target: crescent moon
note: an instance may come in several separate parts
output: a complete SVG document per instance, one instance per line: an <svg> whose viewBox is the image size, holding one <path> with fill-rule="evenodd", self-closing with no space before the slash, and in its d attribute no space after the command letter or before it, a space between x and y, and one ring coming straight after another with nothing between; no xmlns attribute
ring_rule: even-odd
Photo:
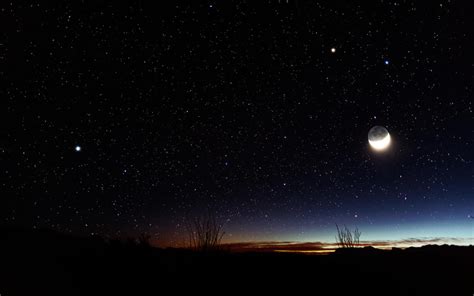
<svg viewBox="0 0 474 296"><path fill-rule="evenodd" d="M390 144L391 142L391 138L389 133L387 133L387 134L384 138L380 140L374 141L369 140L369 144L372 145L370 146L376 150L383 150L387 148Z"/></svg>

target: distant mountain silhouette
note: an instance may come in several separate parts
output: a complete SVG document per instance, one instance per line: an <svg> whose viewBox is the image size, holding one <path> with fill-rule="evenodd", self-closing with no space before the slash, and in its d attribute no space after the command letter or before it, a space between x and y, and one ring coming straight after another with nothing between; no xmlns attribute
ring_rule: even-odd
<svg viewBox="0 0 474 296"><path fill-rule="evenodd" d="M3 229L0 232L0 295L6 295L164 295L185 293L200 294L251 294L259 292L265 294L277 293L289 288L293 294L302 293L308 289L315 295L469 295L474 292L474 247L428 245L420 248L395 249L391 251L376 249L371 247L348 249L339 249L331 255L317 256L297 254L264 252L265 253L198 252L179 249L165 249L153 248L136 240L107 240L100 237L78 237L47 230Z"/></svg>

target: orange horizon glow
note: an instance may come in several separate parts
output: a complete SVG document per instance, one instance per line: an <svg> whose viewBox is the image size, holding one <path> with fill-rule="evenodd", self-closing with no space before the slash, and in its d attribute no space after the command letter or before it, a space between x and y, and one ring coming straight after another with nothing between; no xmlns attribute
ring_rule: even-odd
<svg viewBox="0 0 474 296"><path fill-rule="evenodd" d="M333 252L339 247L336 243L314 242L239 242L234 243L226 243L221 245L231 251L242 252L268 252L291 253L322 254L328 254ZM357 245L356 248L371 247L382 250L390 250L393 248L405 249L411 247L420 247L428 245L448 245L469 246L473 246L474 238L467 238L463 239L455 238L428 238L426 239L408 239L396 241L364 241Z"/></svg>

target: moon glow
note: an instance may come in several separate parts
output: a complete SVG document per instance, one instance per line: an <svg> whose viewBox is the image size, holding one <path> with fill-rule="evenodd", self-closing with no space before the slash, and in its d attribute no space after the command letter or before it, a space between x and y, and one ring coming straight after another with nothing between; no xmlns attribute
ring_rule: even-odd
<svg viewBox="0 0 474 296"><path fill-rule="evenodd" d="M385 127L379 126L375 126L370 129L370 130L368 134L368 140L371 147L376 150L379 151L385 150L390 144L391 142L391 137L389 133Z"/></svg>

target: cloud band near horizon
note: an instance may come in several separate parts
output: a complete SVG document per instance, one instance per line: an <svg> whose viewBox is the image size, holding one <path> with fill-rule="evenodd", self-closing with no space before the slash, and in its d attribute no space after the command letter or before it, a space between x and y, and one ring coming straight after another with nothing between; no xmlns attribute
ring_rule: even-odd
<svg viewBox="0 0 474 296"><path fill-rule="evenodd" d="M255 251L259 252L270 251L308 252L315 251L327 251L336 249L338 247L336 243L318 242L299 242L285 241L281 242L275 241L266 241L264 242L243 242L227 243L223 245L234 251ZM399 240L377 241L361 241L359 245L362 247L371 246L375 248L385 249L389 249L394 247L398 248L417 247L428 245L459 245L461 246L474 245L474 237L470 238L431 237L427 237L425 238L410 238Z"/></svg>

